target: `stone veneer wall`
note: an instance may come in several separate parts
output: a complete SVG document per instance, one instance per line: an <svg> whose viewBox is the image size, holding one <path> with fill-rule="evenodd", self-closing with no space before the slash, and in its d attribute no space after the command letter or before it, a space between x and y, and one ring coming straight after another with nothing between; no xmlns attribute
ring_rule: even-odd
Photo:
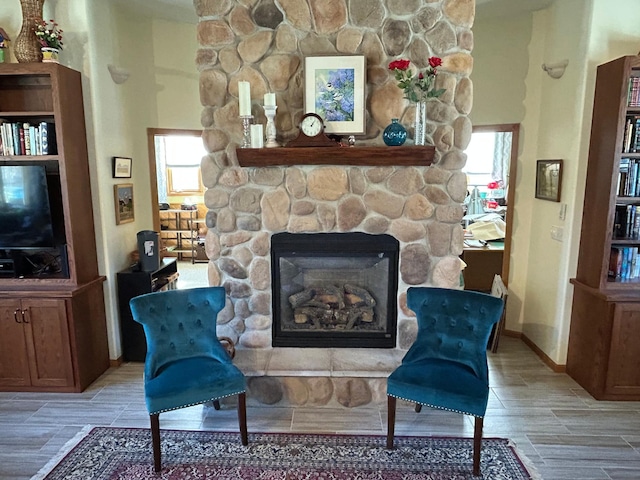
<svg viewBox="0 0 640 480"><path fill-rule="evenodd" d="M399 294L399 348L409 347L416 329L414 314L405 307L406 288L412 285L459 286L459 255L462 251L461 204L466 194L466 179L460 170L467 159L463 153L471 137L471 124L468 117L472 102L472 85L470 79L475 0L193 0L199 17L197 63L200 73L203 137L208 153L201 163L209 232L206 240L210 285L224 285L229 294L227 306L219 319L220 331L249 349L271 346L271 310L269 236L276 232L345 232L390 233L401 243ZM307 55L365 54L367 61L367 134L357 138L357 144L382 144L381 131L396 116L409 128L414 114L386 65L393 59L408 58L419 68L426 68L428 56L438 55L443 59L436 85L446 89L444 96L428 101L428 138L436 147L435 163L430 167L325 167L239 168L235 152L243 134L238 116L238 80L250 81L255 122L266 123L261 105L264 92L276 91L278 108L276 119L279 140L284 143L294 137L303 111L303 58Z"/></svg>

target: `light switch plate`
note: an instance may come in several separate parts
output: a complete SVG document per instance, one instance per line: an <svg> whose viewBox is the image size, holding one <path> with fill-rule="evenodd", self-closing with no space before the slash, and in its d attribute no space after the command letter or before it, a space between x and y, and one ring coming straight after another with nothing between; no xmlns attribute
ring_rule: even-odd
<svg viewBox="0 0 640 480"><path fill-rule="evenodd" d="M563 240L563 227L559 226L552 226L551 229L551 238L560 242L564 241Z"/></svg>

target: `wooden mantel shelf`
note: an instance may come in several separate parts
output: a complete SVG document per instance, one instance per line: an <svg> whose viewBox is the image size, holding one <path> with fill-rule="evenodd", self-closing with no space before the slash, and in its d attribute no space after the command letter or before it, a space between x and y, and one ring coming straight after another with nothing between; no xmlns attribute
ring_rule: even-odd
<svg viewBox="0 0 640 480"><path fill-rule="evenodd" d="M353 147L289 147L267 148L237 148L236 153L240 167L251 167L310 165L340 165L363 166L428 166L432 164L435 151L435 146L401 146L397 147L375 146L355 146Z"/></svg>

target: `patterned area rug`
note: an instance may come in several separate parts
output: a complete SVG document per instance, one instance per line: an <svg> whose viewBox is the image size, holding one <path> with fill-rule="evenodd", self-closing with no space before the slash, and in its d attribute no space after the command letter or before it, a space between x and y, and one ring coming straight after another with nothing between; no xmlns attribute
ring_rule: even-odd
<svg viewBox="0 0 640 480"><path fill-rule="evenodd" d="M385 450L385 436L362 436L299 434L250 434L248 447L241 446L239 433L161 430L163 468L161 474L154 474L150 434L149 429L95 427L66 454L62 452L52 463L63 457L53 468L47 467L32 479L61 480L117 480L159 479L276 480L468 480L480 478L472 475L472 439L437 437L396 437L394 450ZM481 478L486 480L522 480L538 478L530 467L528 471L508 439L486 438L483 442L481 461Z"/></svg>

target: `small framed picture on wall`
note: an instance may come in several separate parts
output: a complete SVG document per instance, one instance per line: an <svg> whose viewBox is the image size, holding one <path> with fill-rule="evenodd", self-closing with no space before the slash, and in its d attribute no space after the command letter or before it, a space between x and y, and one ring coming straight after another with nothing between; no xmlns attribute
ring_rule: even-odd
<svg viewBox="0 0 640 480"><path fill-rule="evenodd" d="M116 217L116 225L132 222L134 221L134 207L133 188L133 184L120 184L114 186L115 213Z"/></svg>
<svg viewBox="0 0 640 480"><path fill-rule="evenodd" d="M538 160L537 163L536 175L535 198L556 202L560 202L561 194L562 170L563 160Z"/></svg>
<svg viewBox="0 0 640 480"><path fill-rule="evenodd" d="M113 178L131 178L132 159L127 157L113 157L112 161L113 163Z"/></svg>

